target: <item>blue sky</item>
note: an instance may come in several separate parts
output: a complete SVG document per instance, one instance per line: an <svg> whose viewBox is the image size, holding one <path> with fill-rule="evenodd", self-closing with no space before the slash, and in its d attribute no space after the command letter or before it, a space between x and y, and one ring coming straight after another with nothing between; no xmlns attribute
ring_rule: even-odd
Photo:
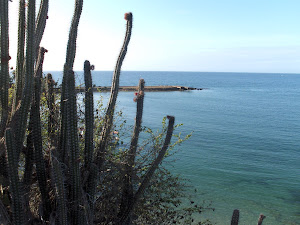
<svg viewBox="0 0 300 225"><path fill-rule="evenodd" d="M153 0L149 1L141 0L114 0L110 1L96 0L85 0L79 30L77 46L77 52L74 69L82 70L84 60L88 59L95 65L95 70L113 70L121 47L125 32L125 26L124 13L129 11L133 12L134 20L132 37L127 56L123 65L123 70L170 71L193 71L258 72L300 73L300 0L185 0ZM50 0L49 17L42 45L49 50L45 58L44 70L62 70L65 59L66 46L70 24L74 7L74 0ZM11 56L13 65L16 57L16 41L18 1L14 0L10 5Z"/></svg>

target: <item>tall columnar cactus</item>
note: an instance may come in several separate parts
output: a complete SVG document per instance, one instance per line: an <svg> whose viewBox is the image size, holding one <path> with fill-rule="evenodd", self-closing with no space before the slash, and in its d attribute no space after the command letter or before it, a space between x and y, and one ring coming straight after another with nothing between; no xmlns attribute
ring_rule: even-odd
<svg viewBox="0 0 300 225"><path fill-rule="evenodd" d="M14 112L19 103L22 97L22 93L24 81L24 58L25 38L25 0L20 0L19 3L19 11L18 32L18 41L17 58L17 62L15 74L15 80L16 80L15 84L15 88L13 106L13 110Z"/></svg>
<svg viewBox="0 0 300 225"><path fill-rule="evenodd" d="M93 162L94 146L94 131L93 133L94 127L94 104L92 84L91 68L90 62L86 60L84 63L84 69L85 91L85 139L84 158L84 162L85 172L88 172L88 177L84 189L85 189L91 215L93 215L94 205L94 199L96 188L96 183L98 175L98 169Z"/></svg>
<svg viewBox="0 0 300 225"><path fill-rule="evenodd" d="M233 212L231 220L231 225L238 225L239 223L239 210L237 209L236 208ZM267 217L262 214L259 215L259 216L257 225L262 225L263 221L263 220Z"/></svg>
<svg viewBox="0 0 300 225"><path fill-rule="evenodd" d="M24 189L25 193L24 197L25 201L25 208L26 214L30 215L31 214L29 202L30 196L30 189L32 180L32 176L34 163L34 150L32 126L32 120L29 124L28 131L27 139L26 140L25 157L25 164L23 180Z"/></svg>
<svg viewBox="0 0 300 225"><path fill-rule="evenodd" d="M158 167L159 165L162 161L165 155L170 143L174 128L175 118L172 116L166 116L169 120L167 131L167 132L164 143L156 158L152 163L152 164L146 173L138 189L132 198L133 198L126 207L124 211L122 211L124 212L119 214L118 223L124 225L128 225L130 222L129 218L136 204L142 195L149 184L152 177L155 171Z"/></svg>
<svg viewBox="0 0 300 225"><path fill-rule="evenodd" d="M39 11L37 18L35 30L35 41L36 57L38 56L38 52L42 38L45 29L46 23L46 19L47 21L48 16L49 0L41 0Z"/></svg>
<svg viewBox="0 0 300 225"><path fill-rule="evenodd" d="M36 167L36 171L43 204L43 210L45 219L49 219L49 214L51 211L49 192L47 184L47 178L45 165L43 153L42 136L41 131L40 106L41 85L42 73L42 68L44 59L44 55L47 50L40 48L38 59L36 66L34 78L34 92L32 104L31 108L30 121L32 125L33 134L34 150L34 156Z"/></svg>
<svg viewBox="0 0 300 225"><path fill-rule="evenodd" d="M118 95L119 87L119 83L121 67L124 59L126 55L128 46L131 36L133 17L131 12L125 14L125 20L127 20L126 31L126 32L123 44L114 70L112 84L110 97L108 105L106 112L105 119L101 136L101 140L97 150L96 153L96 163L100 169L104 161L105 149L111 130L111 128L113 123L114 113L116 101Z"/></svg>
<svg viewBox="0 0 300 225"><path fill-rule="evenodd" d="M22 225L24 222L25 217L24 213L23 204L23 195L22 191L23 189L20 182L18 174L18 165L19 161L18 158L18 154L16 150L15 144L13 136L12 131L9 127L6 131L5 135L6 143L7 154L9 175L10 184L10 188L12 200L12 209L14 224L18 225Z"/></svg>
<svg viewBox="0 0 300 225"><path fill-rule="evenodd" d="M71 187L70 185L71 193L71 199L74 203L74 210L72 210L73 215L72 219L74 219L73 224L78 224L79 215L78 211L79 211L81 188L82 188L81 183L80 169L79 164L80 160L79 153L78 133L77 122L77 109L76 100L75 83L74 72L69 70L68 78L69 76L68 86L69 94L67 116L67 122L69 130L68 135L70 142L70 164L69 162L70 169L70 173Z"/></svg>
<svg viewBox="0 0 300 225"><path fill-rule="evenodd" d="M22 98L21 102L20 107L14 115L12 120L16 120L16 126L14 127L16 143L16 149L19 157L20 152L23 147L23 142L25 135L27 124L27 120L29 109L31 104L31 100L33 87L33 79L35 60L35 0L28 0L27 24L27 32L26 49L25 72L25 80Z"/></svg>
<svg viewBox="0 0 300 225"><path fill-rule="evenodd" d="M239 221L239 210L237 209L236 208L233 212L231 221L231 225L238 225Z"/></svg>
<svg viewBox="0 0 300 225"><path fill-rule="evenodd" d="M140 79L138 89L138 93L137 91L136 96L134 99L137 103L137 105L135 123L133 134L131 140L130 148L128 152L127 159L127 163L125 166L125 171L123 179L123 190L121 202L120 207L119 217L122 218L124 217L124 213L127 213L127 206L132 204L134 194L132 178L133 177L135 162L137 146L138 146L138 140L141 129L143 111L144 93L144 89L145 83L144 79Z"/></svg>
<svg viewBox="0 0 300 225"><path fill-rule="evenodd" d="M68 212L67 203L68 203L66 190L65 183L64 173L63 172L61 163L60 163L55 155L55 151L52 151L51 157L52 173L52 182L55 188L55 193L57 204L57 208L58 218L59 224L63 225L67 225L69 224L68 219Z"/></svg>
<svg viewBox="0 0 300 225"><path fill-rule="evenodd" d="M0 113L1 118L0 125L0 137L3 137L6 124L8 116L8 88L9 78L9 62L10 58L9 53L9 38L8 31L9 27L8 16L8 1L6 1L2 0L1 2L0 0L0 16L1 40L0 44L1 56L1 60L0 81Z"/></svg>
<svg viewBox="0 0 300 225"><path fill-rule="evenodd" d="M52 77L51 73L48 73L46 78L47 84L47 102L49 115L48 118L48 136L53 146L54 144L55 140L55 130L56 126L55 117L55 109L54 107L55 103L54 88L54 81Z"/></svg>
<svg viewBox="0 0 300 225"><path fill-rule="evenodd" d="M89 61L85 61L84 66L84 70L85 90L85 127L86 125L85 134L85 167L88 168L91 164L93 159L94 147L93 137L94 121L94 116L93 109L94 111L93 100L93 92L91 70L91 66Z"/></svg>
<svg viewBox="0 0 300 225"><path fill-rule="evenodd" d="M19 0L19 14L18 37L18 48L17 59L16 74L16 78L15 91L14 95L13 112L16 109L22 97L22 92L24 84L24 54L25 32L25 0ZM49 1L47 0L42 0L40 6L39 12L37 17L37 21L35 22L34 35L35 40L33 41L34 45L33 49L35 52L34 56L37 60L39 46L44 32L47 18Z"/></svg>
<svg viewBox="0 0 300 225"><path fill-rule="evenodd" d="M73 92L68 89L68 83L70 79L69 77L72 76L74 77L73 67L76 51L76 42L79 22L82 10L83 0L75 0L75 8L71 25L70 29L66 55L66 61L63 70L62 90L61 97L61 118L62 116L61 125L61 134L59 142L59 152L60 156L65 163L67 163L67 157L69 154L68 146L70 145L68 135L69 131L67 130L68 124L67 119L68 121L68 109L70 101L69 101L71 97L69 92Z"/></svg>
<svg viewBox="0 0 300 225"><path fill-rule="evenodd" d="M61 136L59 148L61 156L65 163L66 156L69 156L70 180L71 184L70 186L71 202L73 202L71 211L72 223L75 224L79 223L80 219L79 207L80 203L81 189L82 188L81 183L80 171L79 162L80 161L79 154L79 150L77 122L77 108L76 101L75 82L75 78L73 70L73 66L76 52L76 43L78 27L83 5L83 0L76 0L75 8L72 21L70 30L66 56L66 61L64 67L61 100L61 112L62 116L61 129Z"/></svg>

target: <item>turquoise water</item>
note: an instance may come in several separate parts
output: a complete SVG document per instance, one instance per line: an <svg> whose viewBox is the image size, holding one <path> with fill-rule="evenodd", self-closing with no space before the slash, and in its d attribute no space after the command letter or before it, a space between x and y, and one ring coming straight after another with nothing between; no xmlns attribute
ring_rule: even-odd
<svg viewBox="0 0 300 225"><path fill-rule="evenodd" d="M300 74L274 74L171 72L122 72L120 85L137 85L139 78L144 78L147 85L180 85L207 89L200 91L174 92L162 92L146 93L143 121L144 125L156 128L160 127L162 117L166 115L175 115L177 123L185 123L181 130L185 134L194 131L191 139L183 144L177 156L177 161L173 171L180 174L189 179L198 190L198 201L211 200L216 212L200 215L204 218L207 217L217 224L229 224L233 209L240 209L240 224L256 224L260 212L267 216L263 225L300 224ZM123 110L126 117L133 123L135 112L135 104L132 100L134 93L120 92L119 97L119 108ZM95 85L110 85L112 72L94 72L93 77ZM104 98L108 97L108 93L104 93ZM53 73L57 78L60 73ZM95 97L100 98L98 92ZM79 83L84 79L79 78Z"/></svg>

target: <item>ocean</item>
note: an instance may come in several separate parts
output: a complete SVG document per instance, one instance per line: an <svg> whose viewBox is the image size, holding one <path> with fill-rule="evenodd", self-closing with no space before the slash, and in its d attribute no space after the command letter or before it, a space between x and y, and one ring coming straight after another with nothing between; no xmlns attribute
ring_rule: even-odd
<svg viewBox="0 0 300 225"><path fill-rule="evenodd" d="M176 122L185 124L179 128L183 135L193 131L192 137L181 145L175 156L177 160L172 168L173 173L178 173L191 181L191 185L198 190L196 201L211 201L215 211L200 214L201 219L208 218L215 224L230 224L233 209L240 209L240 225L256 224L260 213L266 215L263 225L300 224L300 74L225 73L197 72L167 72L123 71L121 75L120 86L137 85L140 78L144 78L147 85L175 85L186 86L205 89L200 91L166 92L146 92L144 106L143 125L156 129L161 127L162 118L167 115L174 115ZM135 105L132 92L120 92L118 99L118 109L122 110L129 123L134 123ZM112 73L108 71L93 71L93 83L98 86L110 86ZM102 95L106 103L110 93L94 93L95 101ZM83 83L82 73L77 71L77 84ZM61 80L61 72L52 72L54 78Z"/></svg>

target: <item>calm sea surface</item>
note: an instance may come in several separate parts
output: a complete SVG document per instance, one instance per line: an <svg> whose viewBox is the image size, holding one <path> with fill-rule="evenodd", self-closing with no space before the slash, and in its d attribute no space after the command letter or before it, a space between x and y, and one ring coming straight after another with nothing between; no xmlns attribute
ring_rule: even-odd
<svg viewBox="0 0 300 225"><path fill-rule="evenodd" d="M166 115L175 115L177 123L185 124L180 130L184 134L194 131L192 137L180 147L180 151L175 155L178 159L172 170L191 180L193 186L198 189L198 201L211 200L216 212L200 215L204 218L207 217L217 224L230 224L231 214L234 209L240 209L240 225L256 224L259 214L262 213L268 217L264 221L264 225L300 224L300 74L268 74L232 73L176 72L122 72L120 85L137 85L139 78L144 78L147 85L179 85L200 88L208 88L201 91L171 92L162 92L146 93L143 120L144 125L154 128L160 128L162 118ZM122 109L128 121L133 123L135 114L135 105L132 92L121 92L118 99L119 103L118 108ZM110 86L112 72L95 71L93 75L93 82L98 86ZM61 78L61 72L53 72L54 78ZM79 71L77 83L84 82ZM108 99L109 93L103 93L104 99ZM95 93L95 98L99 99L101 94Z"/></svg>

